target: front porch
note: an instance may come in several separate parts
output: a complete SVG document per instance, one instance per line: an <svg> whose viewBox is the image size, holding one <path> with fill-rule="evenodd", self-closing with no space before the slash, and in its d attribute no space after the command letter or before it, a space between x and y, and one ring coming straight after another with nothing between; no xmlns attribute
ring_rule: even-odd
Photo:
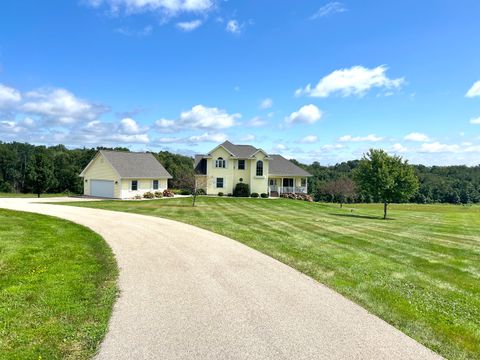
<svg viewBox="0 0 480 360"><path fill-rule="evenodd" d="M270 197L278 197L282 194L287 193L296 193L307 194L308 190L307 183L307 178L297 177L289 177L275 178L269 177L269 184L268 189Z"/></svg>

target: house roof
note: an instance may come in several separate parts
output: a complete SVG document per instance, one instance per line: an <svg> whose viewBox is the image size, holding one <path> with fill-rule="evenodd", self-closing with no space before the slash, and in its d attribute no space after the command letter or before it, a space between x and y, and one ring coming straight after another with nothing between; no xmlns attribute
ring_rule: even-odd
<svg viewBox="0 0 480 360"><path fill-rule="evenodd" d="M307 177L312 175L292 162L282 156L278 154L272 154L274 155L269 155L271 159L270 158L269 165L269 175L297 176L302 176Z"/></svg>
<svg viewBox="0 0 480 360"><path fill-rule="evenodd" d="M288 176L302 176L307 177L312 175L292 162L282 156L277 154L271 155L264 153L268 156L269 162L269 175ZM226 141L219 146L223 147L234 156L240 158L250 158L257 152L262 150L250 145L235 145L228 141ZM205 158L210 157L211 152L206 155L195 155L194 167L198 175L202 175L206 174L206 169Z"/></svg>
<svg viewBox="0 0 480 360"><path fill-rule="evenodd" d="M116 151L100 150L99 153L103 155L106 159L117 172L121 178L173 178L157 159L150 153Z"/></svg>

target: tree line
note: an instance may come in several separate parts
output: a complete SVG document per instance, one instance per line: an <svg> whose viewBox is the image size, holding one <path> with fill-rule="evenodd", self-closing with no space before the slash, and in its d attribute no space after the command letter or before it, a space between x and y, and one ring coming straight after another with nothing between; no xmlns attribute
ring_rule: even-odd
<svg viewBox="0 0 480 360"><path fill-rule="evenodd" d="M105 147L70 149L62 145L48 147L16 142L8 143L0 143L0 192L37 193L42 186L41 192L83 194L83 184L78 175L93 157L98 150L105 149L128 151L125 147L109 148ZM418 203L448 203L457 204L480 203L480 166L437 166L409 165L418 179L418 188L407 201ZM308 181L309 192L316 201L322 201L343 203L348 202L373 202L378 200L373 194L359 188L355 173L363 160L349 161L330 166L322 166L318 161L308 165L293 161L313 175ZM194 178L193 159L188 156L162 151L154 154L173 177L169 182L169 187L188 191L192 189Z"/></svg>

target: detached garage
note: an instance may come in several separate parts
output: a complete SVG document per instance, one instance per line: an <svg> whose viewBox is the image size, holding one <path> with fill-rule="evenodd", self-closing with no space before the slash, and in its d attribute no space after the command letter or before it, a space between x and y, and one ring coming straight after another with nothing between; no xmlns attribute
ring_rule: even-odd
<svg viewBox="0 0 480 360"><path fill-rule="evenodd" d="M167 187L167 180L172 177L151 153L142 153L100 150L94 157L80 175L83 179L84 189L84 194L89 196L105 198L115 198L124 199L133 198L137 195L142 196L146 192L164 191Z"/></svg>

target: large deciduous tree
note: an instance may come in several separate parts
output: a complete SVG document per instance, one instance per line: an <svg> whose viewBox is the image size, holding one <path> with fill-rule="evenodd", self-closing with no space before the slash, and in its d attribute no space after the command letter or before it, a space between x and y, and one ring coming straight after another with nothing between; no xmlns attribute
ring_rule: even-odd
<svg viewBox="0 0 480 360"><path fill-rule="evenodd" d="M371 197L375 201L381 201L384 205L384 219L387 219L387 214L388 204L394 202L406 202L418 191L419 183L412 167L399 156L389 156L384 150L372 149L364 155L357 168L354 173L354 177L360 189Z"/></svg>
<svg viewBox="0 0 480 360"><path fill-rule="evenodd" d="M55 180L53 166L53 161L45 148L40 148L34 153L33 160L29 166L27 173L28 180L33 191L39 198L42 193L44 193L55 185Z"/></svg>

